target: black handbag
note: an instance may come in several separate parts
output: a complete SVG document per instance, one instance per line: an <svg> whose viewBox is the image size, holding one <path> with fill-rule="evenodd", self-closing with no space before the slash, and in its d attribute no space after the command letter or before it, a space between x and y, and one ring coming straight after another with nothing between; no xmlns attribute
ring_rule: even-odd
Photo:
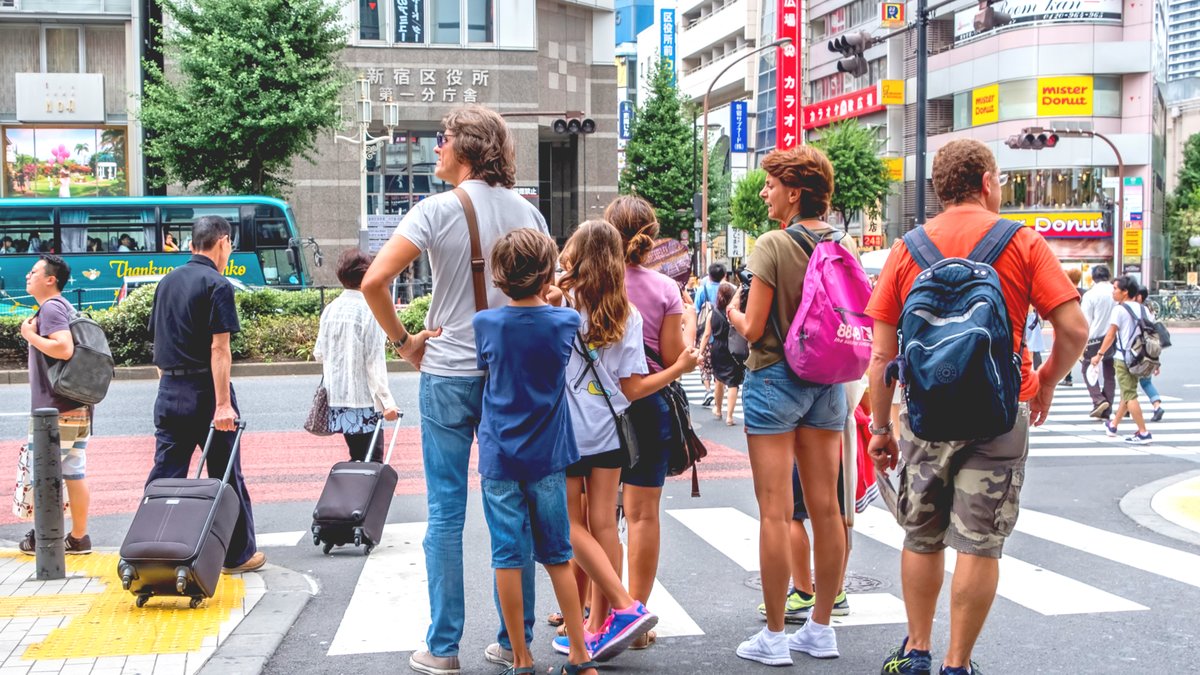
<svg viewBox="0 0 1200 675"><path fill-rule="evenodd" d="M621 450L628 456L628 466L632 467L636 464L640 456L636 430L630 417L625 413L617 413L611 402L611 397L601 381L589 348L581 334L577 334L580 352L595 376L602 393L615 422Z"/></svg>
<svg viewBox="0 0 1200 675"><path fill-rule="evenodd" d="M312 405L303 427L309 433L319 436L328 436L334 434L330 429L330 410L327 391L323 385L323 377L314 394Z"/></svg>
<svg viewBox="0 0 1200 675"><path fill-rule="evenodd" d="M707 456L707 448L693 430L690 415L690 405L685 391L679 382L675 381L665 387L659 392L667 403L671 417L672 437L668 444L668 475L677 476L690 469L692 473L692 497L700 497L696 464ZM661 368L665 369L661 356L649 346L644 346L645 354Z"/></svg>

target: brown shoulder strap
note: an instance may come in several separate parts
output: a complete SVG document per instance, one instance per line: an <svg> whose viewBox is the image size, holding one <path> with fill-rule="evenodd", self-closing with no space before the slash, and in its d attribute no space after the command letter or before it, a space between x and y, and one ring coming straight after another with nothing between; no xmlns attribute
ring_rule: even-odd
<svg viewBox="0 0 1200 675"><path fill-rule="evenodd" d="M484 278L485 261L483 257L476 213L471 199L463 188L457 187L453 192L462 205L468 225L471 253L470 265L473 282L476 311L481 311L488 308L486 289Z"/></svg>

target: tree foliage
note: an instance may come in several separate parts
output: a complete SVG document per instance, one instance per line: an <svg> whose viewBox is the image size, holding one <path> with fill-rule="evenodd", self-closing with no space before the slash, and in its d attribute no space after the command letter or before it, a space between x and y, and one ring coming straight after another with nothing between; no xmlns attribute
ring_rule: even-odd
<svg viewBox="0 0 1200 675"><path fill-rule="evenodd" d="M1194 134L1185 141L1182 166L1179 171L1178 182L1174 194L1167 199L1167 216L1164 230L1169 243L1171 270L1176 277L1184 277L1187 271L1195 270L1200 263L1200 248L1193 248L1188 241L1193 237L1200 237L1200 134Z"/></svg>
<svg viewBox="0 0 1200 675"><path fill-rule="evenodd" d="M879 155L884 143L878 138L874 129L860 124L857 120L851 119L831 126L812 144L825 152L833 166L834 174L834 189L831 205L832 209L841 215L843 222L848 223L856 213L865 212L871 216L879 216L881 202L888 196L891 188L886 164Z"/></svg>
<svg viewBox="0 0 1200 675"><path fill-rule="evenodd" d="M320 133L337 129L341 88L348 79L337 58L347 39L337 3L326 0L157 0L165 11L164 52L173 69L169 78L152 62L145 63L147 81L139 115L148 133L144 153L163 173L162 183L198 184L204 192L281 195L290 184L287 177L296 156L311 160Z"/></svg>
<svg viewBox="0 0 1200 675"><path fill-rule="evenodd" d="M766 172L761 169L756 169L746 173L734 186L731 202L732 226L737 229L745 231L753 236L757 237L773 228L772 223L768 221L767 207L760 195L766 180Z"/></svg>
<svg viewBox="0 0 1200 675"><path fill-rule="evenodd" d="M693 220L693 154L697 148L687 104L680 94L668 60L653 65L650 72L650 92L643 104L638 107L632 121L629 140L625 148L625 166L620 175L619 190L624 194L638 194L655 206L662 236L675 238L681 230L691 227Z"/></svg>

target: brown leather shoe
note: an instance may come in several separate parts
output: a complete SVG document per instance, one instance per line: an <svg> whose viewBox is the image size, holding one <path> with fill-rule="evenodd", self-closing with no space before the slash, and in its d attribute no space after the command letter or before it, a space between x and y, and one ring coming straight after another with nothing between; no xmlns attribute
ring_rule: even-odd
<svg viewBox="0 0 1200 675"><path fill-rule="evenodd" d="M266 556L262 551L257 551L245 562L237 567L221 569L223 574L238 574L257 570L264 566L266 562Z"/></svg>

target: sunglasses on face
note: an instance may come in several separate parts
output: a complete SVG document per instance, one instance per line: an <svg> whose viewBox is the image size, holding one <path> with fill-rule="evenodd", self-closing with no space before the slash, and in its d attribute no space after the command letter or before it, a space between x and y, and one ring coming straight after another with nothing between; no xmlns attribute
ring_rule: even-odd
<svg viewBox="0 0 1200 675"><path fill-rule="evenodd" d="M439 131L436 135L436 144L438 148L443 148L448 141L454 137L454 134Z"/></svg>

